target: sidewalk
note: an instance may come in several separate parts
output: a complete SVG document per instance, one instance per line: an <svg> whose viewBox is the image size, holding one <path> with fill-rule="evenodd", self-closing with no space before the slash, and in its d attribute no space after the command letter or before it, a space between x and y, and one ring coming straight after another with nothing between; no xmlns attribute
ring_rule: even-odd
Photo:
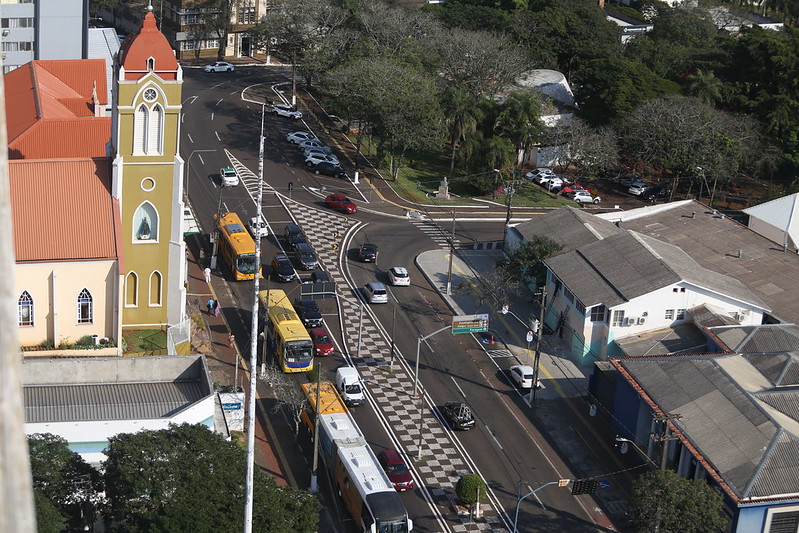
<svg viewBox="0 0 799 533"><path fill-rule="evenodd" d="M217 386L233 386L236 373L235 363L239 358L238 382L247 389L249 380L244 361L240 360L238 342L249 342L249 336L244 332L239 333L233 343L229 343L230 330L226 317L230 313L236 313L237 309L233 308L226 295L216 291L214 285L222 286L218 273L213 273L210 285L204 279L205 258L210 258L210 246L202 233L186 237L188 267L187 280L187 315L192 318L192 350L205 355L213 383ZM275 445L275 433L271 426L270 417L264 413L261 399L265 394L259 390L263 386L259 383L257 416L259 421L255 442L255 462L265 472L275 478L278 484L284 486L292 483L291 473L287 473L285 458L281 457ZM208 315L206 304L210 297L219 301L221 312L218 316ZM196 327L198 321L204 324L204 330ZM200 253L204 244L206 248Z"/></svg>
<svg viewBox="0 0 799 533"><path fill-rule="evenodd" d="M594 416L589 415L591 402L588 394L588 378L594 366L580 367L570 359L568 349L556 335L544 335L541 343L540 378L544 388L536 391L536 402L526 414L567 465L575 478L600 478L605 486L593 496L594 502L584 501L597 524L609 530L621 530L630 494L631 472L636 473L647 464L632 455L622 456L615 447L615 433L610 419L598 409ZM497 356L502 367L506 369L513 364L533 365L534 344L528 348L526 340L531 318L538 318L538 308L531 293L510 296L508 313L503 315L490 301L478 308L478 300L461 288L471 283L479 286L479 273L490 271L505 256L501 250L457 250L452 260L451 294L446 294L450 257L448 250L432 250L418 255L415 262L430 283L442 296L455 315L489 313L490 332L494 334L495 344L485 347L490 356L507 349L512 357Z"/></svg>

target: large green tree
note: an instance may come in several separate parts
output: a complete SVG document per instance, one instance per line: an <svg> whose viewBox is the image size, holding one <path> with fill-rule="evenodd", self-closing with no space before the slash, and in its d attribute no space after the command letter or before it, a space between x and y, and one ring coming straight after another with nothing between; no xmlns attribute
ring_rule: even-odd
<svg viewBox="0 0 799 533"><path fill-rule="evenodd" d="M204 532L241 531L244 523L244 505L245 453L238 447L202 425L171 425L169 429L116 435L109 440L105 475L110 515L122 530L131 532L160 531L183 532ZM253 529L264 533L277 531L316 532L320 503L311 493L288 487L278 487L273 479L256 468L254 478Z"/></svg>
<svg viewBox="0 0 799 533"><path fill-rule="evenodd" d="M563 246L549 237L537 235L523 244L507 259L500 263L499 267L506 275L508 280L513 283L529 284L534 282L538 285L542 285L546 278L546 268L542 261L557 254L562 250Z"/></svg>
<svg viewBox="0 0 799 533"><path fill-rule="evenodd" d="M671 470L659 470L643 475L635 482L630 516L632 523L638 527L639 531L667 533L700 533L720 531L725 527L725 521L722 517L723 503L721 492L717 488L713 488L704 480L695 479L691 480L681 477Z"/></svg>

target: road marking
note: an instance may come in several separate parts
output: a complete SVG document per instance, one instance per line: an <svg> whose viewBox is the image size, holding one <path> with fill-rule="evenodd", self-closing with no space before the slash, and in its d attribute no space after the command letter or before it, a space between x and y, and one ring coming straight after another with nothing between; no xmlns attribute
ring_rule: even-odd
<svg viewBox="0 0 799 533"><path fill-rule="evenodd" d="M221 142L221 139L217 131L214 132L217 139L217 140Z"/></svg>
<svg viewBox="0 0 799 533"><path fill-rule="evenodd" d="M202 154L198 153L198 158L200 159L201 163L202 164L204 165L205 163L202 157Z"/></svg>
<svg viewBox="0 0 799 533"><path fill-rule="evenodd" d="M488 425L484 424L484 426L489 433L492 438L493 439L500 450L505 450L504 449L499 441L496 437L494 433L490 428Z"/></svg>
<svg viewBox="0 0 799 533"><path fill-rule="evenodd" d="M183 104L190 104L195 102L198 97L195 95L188 97L187 99L183 101Z"/></svg>
<svg viewBox="0 0 799 533"><path fill-rule="evenodd" d="M185 119L185 113L182 113L181 116L181 123L183 123Z"/></svg>
<svg viewBox="0 0 799 533"><path fill-rule="evenodd" d="M466 396L464 392L461 388L456 381L454 377L450 376L457 389L458 389L463 397L466 398Z"/></svg>
<svg viewBox="0 0 799 533"><path fill-rule="evenodd" d="M211 121L215 120L214 119L214 112L212 112L211 115Z"/></svg>
<svg viewBox="0 0 799 533"><path fill-rule="evenodd" d="M189 140L192 144L194 143L193 139L190 134L187 133L187 136Z"/></svg>
<svg viewBox="0 0 799 533"><path fill-rule="evenodd" d="M217 106L224 100L220 98L217 102L216 101L215 107L219 107Z"/></svg>
<svg viewBox="0 0 799 533"><path fill-rule="evenodd" d="M499 358L503 358L512 357L513 355L510 350L504 349L497 349L493 350L486 350L486 352L490 357Z"/></svg>

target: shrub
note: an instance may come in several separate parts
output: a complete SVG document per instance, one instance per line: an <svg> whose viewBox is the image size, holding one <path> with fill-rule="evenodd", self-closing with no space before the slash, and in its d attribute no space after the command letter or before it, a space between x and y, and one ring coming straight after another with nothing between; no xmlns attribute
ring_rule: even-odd
<svg viewBox="0 0 799 533"><path fill-rule="evenodd" d="M479 500L485 499L486 493L486 484L479 475L469 473L462 476L457 482L455 490L457 496L465 505L473 505Z"/></svg>

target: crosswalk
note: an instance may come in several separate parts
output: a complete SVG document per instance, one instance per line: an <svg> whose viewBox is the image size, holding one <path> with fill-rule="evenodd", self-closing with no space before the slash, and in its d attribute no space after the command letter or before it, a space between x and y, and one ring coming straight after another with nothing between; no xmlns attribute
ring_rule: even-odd
<svg viewBox="0 0 799 533"><path fill-rule="evenodd" d="M450 234L433 221L413 219L410 221L425 234L429 237L442 249L449 249L449 242ZM460 244L460 240L456 238L453 243L453 246L457 246Z"/></svg>

